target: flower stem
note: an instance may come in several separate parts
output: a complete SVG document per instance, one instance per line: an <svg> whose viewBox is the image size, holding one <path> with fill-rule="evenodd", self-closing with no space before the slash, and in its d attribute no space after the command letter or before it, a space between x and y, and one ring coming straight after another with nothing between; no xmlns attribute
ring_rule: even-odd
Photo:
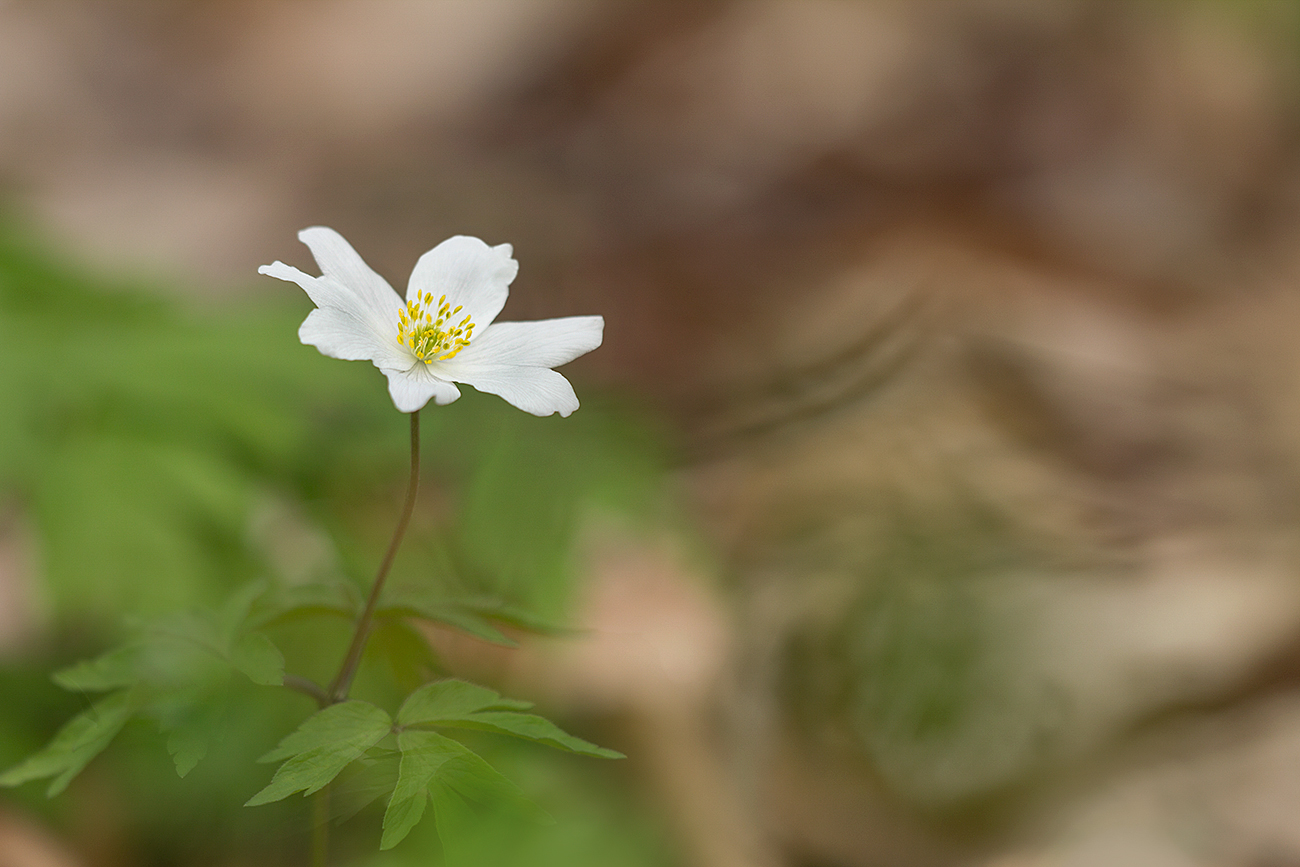
<svg viewBox="0 0 1300 867"><path fill-rule="evenodd" d="M338 673L328 688L329 703L342 702L347 698L353 678L356 673L373 621L375 609L384 583L410 521L416 501L419 475L419 410L410 413L411 425L411 466L406 500L397 527L376 575L364 610L357 622L349 649Z"/></svg>

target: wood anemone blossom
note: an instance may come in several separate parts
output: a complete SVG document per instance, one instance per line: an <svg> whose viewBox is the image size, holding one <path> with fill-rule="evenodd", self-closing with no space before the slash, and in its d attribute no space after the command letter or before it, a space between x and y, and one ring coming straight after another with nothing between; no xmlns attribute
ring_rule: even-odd
<svg viewBox="0 0 1300 867"><path fill-rule="evenodd" d="M569 381L552 369L595 349L602 343L604 322L602 316L579 316L527 322L495 323L518 269L510 244L490 246L477 237L452 236L421 256L410 275L405 302L382 277L369 268L342 236L325 226L302 230L297 237L309 247L322 273L318 278L278 261L259 268L259 273L299 284L316 305L298 330L301 341L336 359L372 361L387 377L393 402L401 412L414 413L431 400L442 406L459 398L458 382L501 397L513 405L536 416L569 415L580 405Z"/></svg>

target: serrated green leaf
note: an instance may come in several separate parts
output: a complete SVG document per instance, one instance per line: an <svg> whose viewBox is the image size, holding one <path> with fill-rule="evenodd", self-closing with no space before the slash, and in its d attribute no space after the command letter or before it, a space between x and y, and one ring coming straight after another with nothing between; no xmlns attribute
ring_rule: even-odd
<svg viewBox="0 0 1300 867"><path fill-rule="evenodd" d="M68 784L87 764L107 746L130 718L132 709L129 690L123 690L106 697L64 725L45 748L0 776L0 786L15 786L31 780L54 776L46 795L53 797L62 792Z"/></svg>
<svg viewBox="0 0 1300 867"><path fill-rule="evenodd" d="M397 782L385 813L380 849L390 849L402 840L422 817L430 794L443 799L450 793L480 803L506 802L520 807L533 816L549 819L547 815L532 803L508 780L463 744L434 732L425 730L406 730L397 735L402 757ZM443 821L439 819L439 831L443 833Z"/></svg>
<svg viewBox="0 0 1300 867"><path fill-rule="evenodd" d="M268 637L259 632L243 636L232 648L230 659L232 665L255 683L260 685L279 686L283 684L285 664L283 654Z"/></svg>
<svg viewBox="0 0 1300 867"><path fill-rule="evenodd" d="M428 797L428 785L441 766L464 750L458 743L434 732L424 731L402 731L397 738L401 756L398 778L384 816L380 849L390 849L403 839L422 817Z"/></svg>
<svg viewBox="0 0 1300 867"><path fill-rule="evenodd" d="M443 785L435 785L430 787L429 797L433 807L437 832L444 851L444 862L451 867L467 867L473 860L466 853L466 829L475 827L478 818L465 799L449 786Z"/></svg>
<svg viewBox="0 0 1300 867"><path fill-rule="evenodd" d="M331 820L337 822L346 821L379 798L391 795L396 785L399 770L400 752L376 747L348 767L332 782L330 792Z"/></svg>
<svg viewBox="0 0 1300 867"><path fill-rule="evenodd" d="M541 716L517 712L532 707L531 703L504 698L491 689L458 680L444 680L425 685L411 694L398 711L397 722L401 725L432 725L476 729L511 735L580 754L603 758L623 758L621 753L600 747L568 734Z"/></svg>
<svg viewBox="0 0 1300 867"><path fill-rule="evenodd" d="M352 737L368 735L372 730L382 730L384 734L391 728L392 720L383 709L364 701L353 699L324 708L306 719L296 730L283 738L277 747L257 759L259 763L274 762Z"/></svg>
<svg viewBox="0 0 1300 867"><path fill-rule="evenodd" d="M623 754L613 750L601 747L566 733L552 722L538 715L503 711L479 711L458 718L436 721L438 725L481 730L510 735L544 744L553 747L593 757L614 759L625 758Z"/></svg>
<svg viewBox="0 0 1300 867"><path fill-rule="evenodd" d="M109 651L94 659L80 662L56 672L52 678L56 684L66 690L77 692L91 692L112 690L132 685L139 679L142 650L138 645L127 645Z"/></svg>
<svg viewBox="0 0 1300 867"><path fill-rule="evenodd" d="M399 798L394 794L386 809L383 821L383 829L380 845L380 850L387 850L401 842L422 817L430 794L424 789L412 796Z"/></svg>
<svg viewBox="0 0 1300 867"><path fill-rule="evenodd" d="M438 721L457 718L483 710L524 710L532 707L532 703L503 697L494 690L457 679L448 679L427 684L411 693L398 711L397 722L401 725Z"/></svg>
<svg viewBox="0 0 1300 867"><path fill-rule="evenodd" d="M254 806L279 800L298 791L311 794L325 786L350 763L358 758L391 731L392 720L383 709L363 701L352 700L325 708L309 717L297 730L284 738L276 748L259 759L263 763L287 758L266 787L249 799L245 806Z"/></svg>
<svg viewBox="0 0 1300 867"><path fill-rule="evenodd" d="M552 817L530 799L512 782L497 771L480 756L458 742L448 739L460 749L459 753L443 764L430 784L430 794L436 794L440 789L455 791L467 800L482 805L508 805L532 819L553 823Z"/></svg>
<svg viewBox="0 0 1300 867"><path fill-rule="evenodd" d="M466 830L482 826L471 805L511 808L520 818L549 824L555 822L546 812L532 802L512 783L476 754L462 747L463 752L444 763L429 785L429 796L433 807L436 826L449 865L468 865L475 863L465 845Z"/></svg>

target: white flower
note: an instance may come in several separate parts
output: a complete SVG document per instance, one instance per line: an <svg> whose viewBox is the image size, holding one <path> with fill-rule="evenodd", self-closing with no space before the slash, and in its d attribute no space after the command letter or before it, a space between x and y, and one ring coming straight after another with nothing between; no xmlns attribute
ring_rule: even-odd
<svg viewBox="0 0 1300 867"><path fill-rule="evenodd" d="M553 369L601 345L604 322L601 316L581 316L529 322L493 323L508 297L508 287L519 269L508 243L490 247L478 238L456 235L421 256L410 275L405 302L380 275L371 270L341 235L325 226L300 231L298 238L309 247L323 275L317 278L278 261L259 268L259 273L299 284L317 306L299 328L299 339L328 356L348 360L370 360L386 375L395 405L402 412L416 412L431 399L442 406L459 398L458 382L501 397L513 405L537 416L571 414L580 405L569 382Z"/></svg>

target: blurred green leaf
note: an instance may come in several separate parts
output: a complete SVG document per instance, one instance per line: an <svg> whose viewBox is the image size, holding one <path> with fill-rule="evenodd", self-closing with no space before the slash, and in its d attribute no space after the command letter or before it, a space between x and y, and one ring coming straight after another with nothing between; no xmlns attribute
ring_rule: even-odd
<svg viewBox="0 0 1300 867"><path fill-rule="evenodd" d="M525 710L532 707L531 702L503 698L495 691L488 688L457 679L447 679L427 684L413 692L404 702L397 714L397 723L402 725L456 718L478 711L489 709Z"/></svg>
<svg viewBox="0 0 1300 867"><path fill-rule="evenodd" d="M237 641L239 634L244 629L255 602L267 593L267 583L259 580L250 582L234 592L221 604L216 613L216 627L228 646L233 646Z"/></svg>
<svg viewBox="0 0 1300 867"><path fill-rule="evenodd" d="M422 817L428 798L433 795L436 813L439 804L448 805L448 798L462 796L474 801L505 802L522 806L536 817L546 815L529 801L512 783L464 745L431 731L405 730L397 736L402 756L397 783L384 816L381 849L390 849L403 839ZM441 818L438 822L440 836L455 835Z"/></svg>
<svg viewBox="0 0 1300 867"><path fill-rule="evenodd" d="M386 665L398 694L404 694L424 683L439 672L440 666L427 638L403 618L381 617L377 618L365 652L365 660L382 659Z"/></svg>
<svg viewBox="0 0 1300 867"><path fill-rule="evenodd" d="M490 622L474 611L449 602L435 600L400 597L386 603L376 610L379 615L413 617L453 627L488 642L508 647L516 647L517 643L503 634Z"/></svg>
<svg viewBox="0 0 1300 867"><path fill-rule="evenodd" d="M340 617L351 620L359 616L362 609L362 601L354 585L342 581L325 584L317 583L276 587L253 607L249 616L249 626L259 628L306 616L325 615Z"/></svg>
<svg viewBox="0 0 1300 867"><path fill-rule="evenodd" d="M399 771L400 751L375 747L346 768L331 785L331 819L336 822L345 821L382 797L391 795L395 789Z"/></svg>
<svg viewBox="0 0 1300 867"><path fill-rule="evenodd" d="M596 745L566 733L553 723L538 715L504 711L479 711L462 717L436 720L433 724L487 731L514 736L568 751L599 758L617 759L625 757L622 753Z"/></svg>
<svg viewBox="0 0 1300 867"><path fill-rule="evenodd" d="M535 616L525 608L498 600L488 599L460 600L459 604L466 610L474 613L488 620L505 624L524 631L542 635L564 635L572 631Z"/></svg>
<svg viewBox="0 0 1300 867"><path fill-rule="evenodd" d="M464 750L458 743L432 732L404 731L398 734L397 740L401 755L398 778L383 819L383 832L380 849L389 849L401 841L418 822L424 811L428 797L428 785L441 766L449 759Z"/></svg>
<svg viewBox="0 0 1300 867"><path fill-rule="evenodd" d="M446 680L427 685L411 695L398 712L397 719L400 725L407 726L424 724L482 730L526 739L560 749L598 758L624 758L621 753L600 747L568 734L546 719L537 715L518 712L531 704L503 698L490 689L456 680Z"/></svg>
<svg viewBox="0 0 1300 867"><path fill-rule="evenodd" d="M248 677L253 682L260 685L279 686L283 684L285 660L282 653L265 635L258 633L251 633L240 638L231 650L230 659L233 666Z"/></svg>
<svg viewBox="0 0 1300 867"><path fill-rule="evenodd" d="M32 780L54 776L46 795L53 797L63 791L71 780L97 755L104 750L129 719L132 709L131 692L123 689L106 697L64 725L45 748L0 776L0 786L15 786Z"/></svg>
<svg viewBox="0 0 1300 867"><path fill-rule="evenodd" d="M143 649L137 643L113 649L94 659L80 662L59 671L52 676L55 683L66 690L77 692L92 692L105 691L130 686L139 680Z"/></svg>
<svg viewBox="0 0 1300 867"><path fill-rule="evenodd" d="M269 762L287 759L276 772L270 784L247 801L245 806L255 806L279 800L298 791L311 794L325 786L348 765L391 731L392 719L381 708L363 701L351 700L322 709L311 716L294 732L285 737L275 749L260 758L258 762Z"/></svg>
<svg viewBox="0 0 1300 867"><path fill-rule="evenodd" d="M166 740L166 749L173 758L178 776L184 778L207 754L210 740L205 719L195 721L188 721L170 731Z"/></svg>
<svg viewBox="0 0 1300 867"><path fill-rule="evenodd" d="M462 748L463 752L443 763L430 783L429 794L434 809L436 826L448 861L453 864L471 864L464 851L478 820L468 805L490 806L496 812L503 806L508 807L516 823L521 819L550 824L551 817L535 805L513 784L472 751Z"/></svg>

